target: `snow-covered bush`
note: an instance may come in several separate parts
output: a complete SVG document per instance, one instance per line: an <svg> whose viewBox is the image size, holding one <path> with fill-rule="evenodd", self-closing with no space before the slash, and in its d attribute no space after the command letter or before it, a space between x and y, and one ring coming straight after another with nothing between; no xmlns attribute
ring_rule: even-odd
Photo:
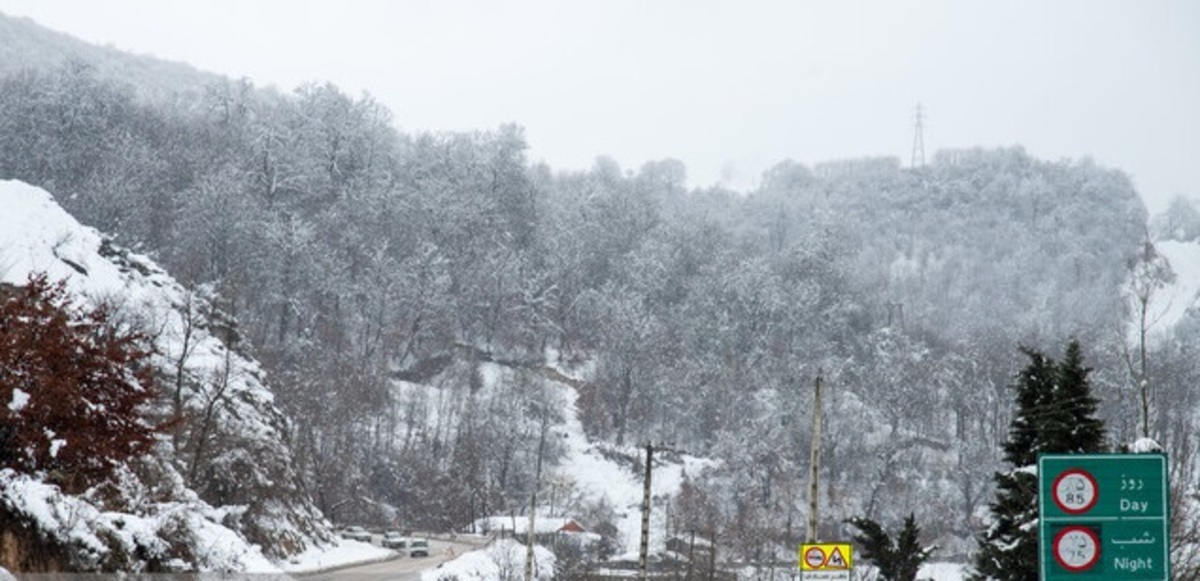
<svg viewBox="0 0 1200 581"><path fill-rule="evenodd" d="M491 544L484 550L467 553L436 568L422 572L422 581L516 581L524 578L527 556L527 547L511 539L503 539ZM534 547L534 578L540 581L547 581L555 577L556 560L554 553L539 545Z"/></svg>

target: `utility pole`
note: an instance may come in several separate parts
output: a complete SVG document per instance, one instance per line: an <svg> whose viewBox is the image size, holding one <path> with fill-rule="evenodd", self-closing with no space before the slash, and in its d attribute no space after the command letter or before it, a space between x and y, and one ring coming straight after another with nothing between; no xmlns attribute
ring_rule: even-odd
<svg viewBox="0 0 1200 581"><path fill-rule="evenodd" d="M548 421L548 415L543 407L542 412L542 420L535 474L528 525L527 548L525 574L525 581L532 581L534 570L535 523L537 502L537 491L540 484L543 457Z"/></svg>
<svg viewBox="0 0 1200 581"><path fill-rule="evenodd" d="M923 167L925 164L925 150L923 136L923 112L922 105L918 102L915 109L914 122L914 131L912 151L910 166L912 168Z"/></svg>
<svg viewBox="0 0 1200 581"><path fill-rule="evenodd" d="M811 445L810 466L809 511L806 533L806 543L818 543L819 501L819 474L821 451L821 439L822 407L821 390L823 378L822 371L818 370L814 383L813 428Z"/></svg>
<svg viewBox="0 0 1200 581"><path fill-rule="evenodd" d="M646 443L646 460L644 476L644 498L642 510L642 522L639 561L639 579L644 581L647 577L649 528L651 503L651 482L653 447L653 443Z"/></svg>
<svg viewBox="0 0 1200 581"><path fill-rule="evenodd" d="M644 473L644 496L642 508L642 522L639 561L639 579L644 580L648 577L649 535L651 508L651 487L653 454L656 448L652 442L645 445L646 451L646 461ZM682 453L684 452L670 444L659 444L656 449L660 451Z"/></svg>

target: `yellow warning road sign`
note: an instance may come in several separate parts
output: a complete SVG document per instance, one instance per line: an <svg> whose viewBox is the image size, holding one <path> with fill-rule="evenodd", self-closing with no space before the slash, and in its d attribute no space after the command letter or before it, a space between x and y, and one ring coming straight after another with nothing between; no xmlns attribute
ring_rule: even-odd
<svg viewBox="0 0 1200 581"><path fill-rule="evenodd" d="M801 571L836 571L852 569L853 562L852 547L850 543L824 543L820 544L802 544L799 553L799 560Z"/></svg>
<svg viewBox="0 0 1200 581"><path fill-rule="evenodd" d="M825 568L830 569L849 569L850 567L846 558L839 547L835 547L826 560Z"/></svg>

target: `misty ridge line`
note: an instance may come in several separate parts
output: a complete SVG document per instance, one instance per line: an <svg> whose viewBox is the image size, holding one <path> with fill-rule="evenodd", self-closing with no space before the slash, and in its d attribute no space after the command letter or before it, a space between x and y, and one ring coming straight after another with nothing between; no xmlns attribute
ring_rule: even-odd
<svg viewBox="0 0 1200 581"><path fill-rule="evenodd" d="M945 547L944 558L965 562L999 472L1009 469L1001 449L1019 407L1012 398L1027 347L1054 354L1073 339L1081 343L1111 447L1154 433L1172 452L1173 470L1190 475L1196 404L1193 390L1200 333L1193 312L1157 318L1142 315L1174 300L1200 215L1186 200L1151 220L1127 173L1088 160L1040 160L1020 147L940 150L912 168L893 158L846 159L811 166L781 160L749 191L687 187L687 166L670 158L628 169L603 156L586 170L564 171L531 161L523 128L408 134L397 129L391 111L369 96L351 97L332 84L306 84L287 96L241 81L221 81L163 103L86 62L75 61L0 77L0 175L44 187L72 216L153 259L211 306L196 310L194 321L227 331L240 352L253 354L288 425L286 439L300 487L332 522L459 531L487 515L524 513L531 497L551 498L534 474L540 461L560 478L557 510L618 540L624 509L583 493L568 444L540 436L577 418L584 436L618 462L633 466L638 443L668 441L714 463L681 482L666 529L711 532L731 559L793 558L799 532L776 525L806 516L804 475L810 462L811 380L822 369L834 393L827 405L823 536L834 538L843 519L859 515L893 524L914 513L925 539ZM187 483L218 506L227 492L200 469L188 472ZM1026 409L1032 422L1062 410ZM237 452L214 439L212 452Z"/></svg>

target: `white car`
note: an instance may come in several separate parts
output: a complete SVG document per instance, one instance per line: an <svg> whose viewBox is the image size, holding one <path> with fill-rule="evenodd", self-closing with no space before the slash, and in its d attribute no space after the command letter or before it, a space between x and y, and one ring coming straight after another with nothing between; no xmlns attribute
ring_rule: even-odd
<svg viewBox="0 0 1200 581"><path fill-rule="evenodd" d="M362 527L360 526L348 526L341 533L342 538L361 541L371 543L371 534Z"/></svg>
<svg viewBox="0 0 1200 581"><path fill-rule="evenodd" d="M385 534L380 544L385 548L398 549L407 549L409 539L403 536L403 534L397 531L390 531L385 533Z"/></svg>
<svg viewBox="0 0 1200 581"><path fill-rule="evenodd" d="M414 538L409 541L408 545L410 557L429 557L429 547L426 539L418 538Z"/></svg>

